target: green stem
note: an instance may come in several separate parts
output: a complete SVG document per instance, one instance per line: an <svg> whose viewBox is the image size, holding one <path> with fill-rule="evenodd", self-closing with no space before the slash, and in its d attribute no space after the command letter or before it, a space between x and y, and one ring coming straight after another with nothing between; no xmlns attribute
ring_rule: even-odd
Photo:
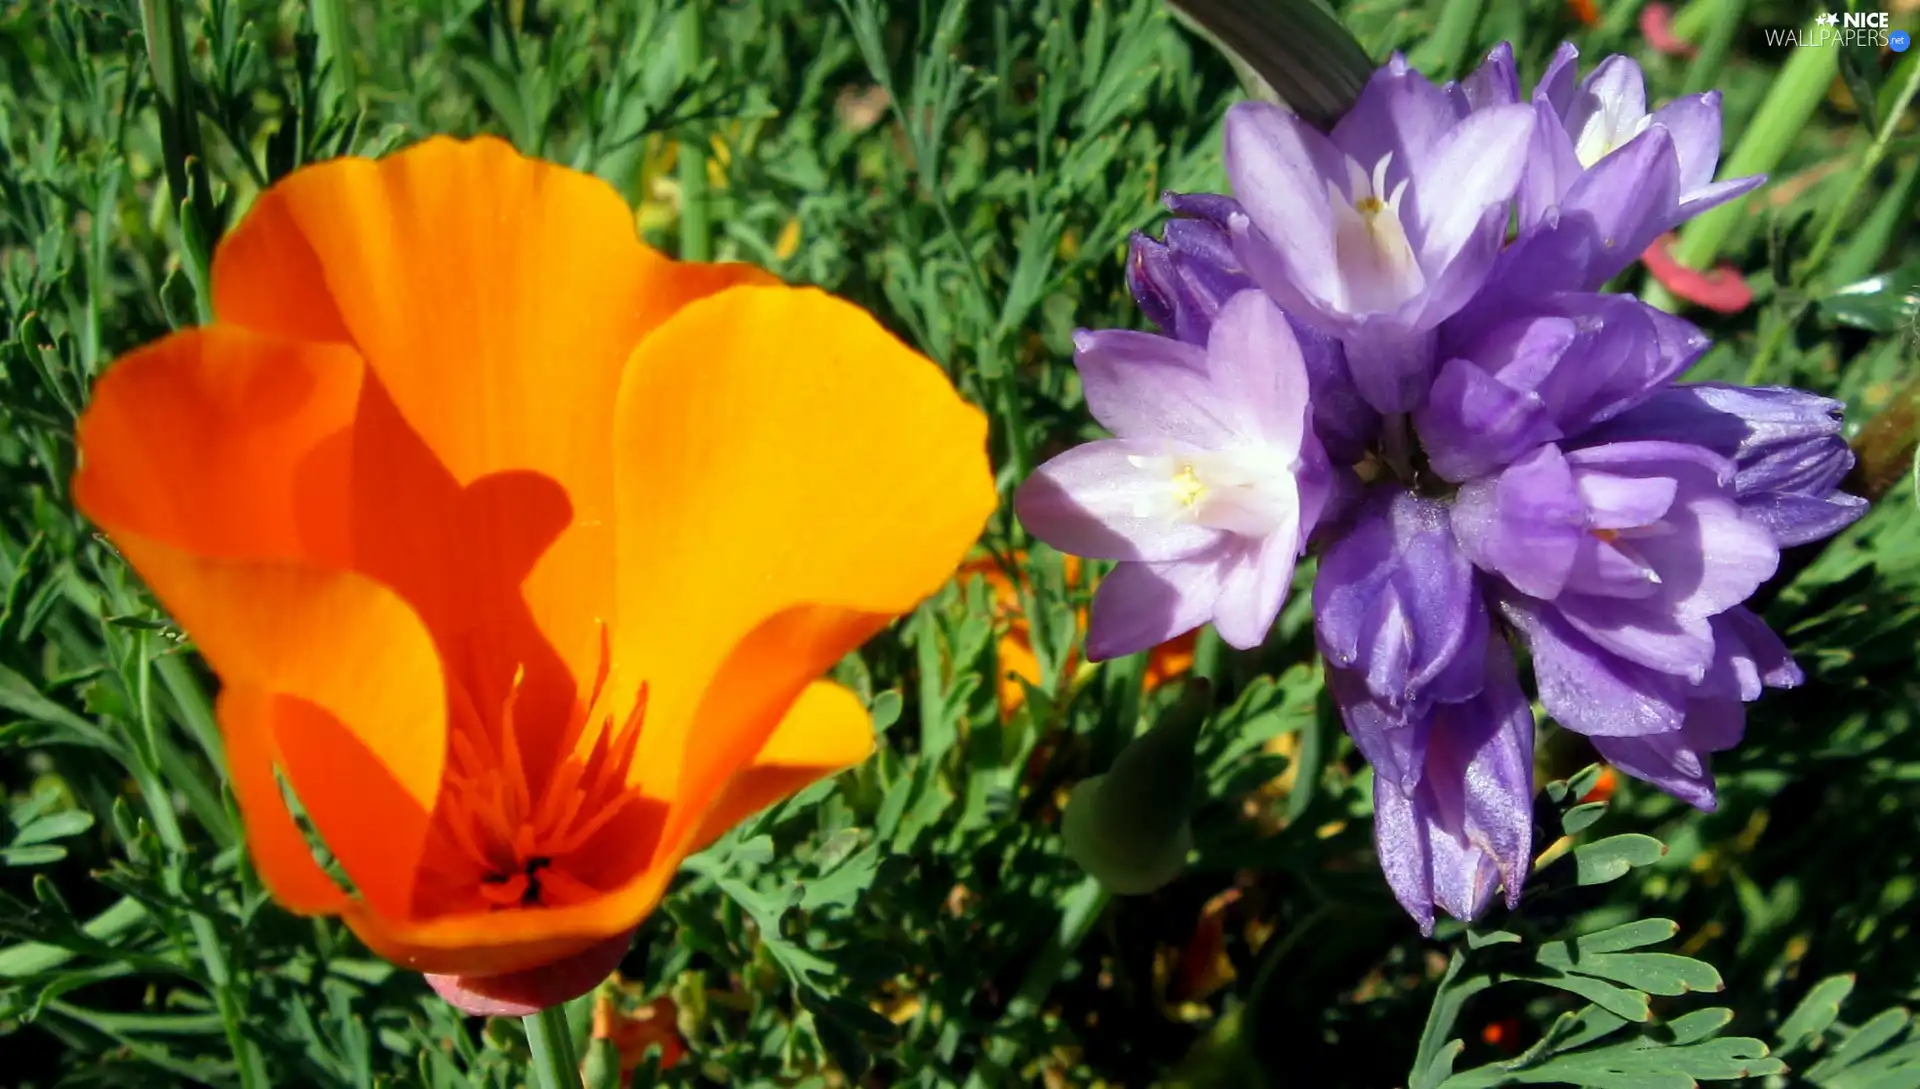
<svg viewBox="0 0 1920 1089"><path fill-rule="evenodd" d="M1910 66L1907 80L1902 84L1889 112L1881 121L1880 130L1864 155L1842 199L1832 206L1825 223L1806 259L1804 278L1811 278L1837 240L1845 218L1858 219L1856 204L1861 193L1886 155L1895 131L1920 88L1920 65Z"/></svg>
<svg viewBox="0 0 1920 1089"><path fill-rule="evenodd" d="M921 606L911 622L915 629L914 638L920 685L918 702L920 751L923 757L938 760L955 744L957 737L955 717L948 705L944 663L940 635L940 626L935 605L928 603Z"/></svg>
<svg viewBox="0 0 1920 1089"><path fill-rule="evenodd" d="M1191 671L1192 675L1205 679L1216 685L1224 685L1228 650L1211 624L1201 629L1196 641L1193 665Z"/></svg>
<svg viewBox="0 0 1920 1089"><path fill-rule="evenodd" d="M1837 241L1844 221L1856 208L1859 198L1888 152L1893 135L1920 88L1920 64L1910 68L1874 140L1861 159L1841 200L1832 206L1819 234L1795 277L1799 285L1804 285L1818 275L1822 264ZM1751 360L1745 376L1746 384L1759 384L1766 374L1772 358L1783 345L1802 308L1775 326Z"/></svg>
<svg viewBox="0 0 1920 1089"><path fill-rule="evenodd" d="M1698 94L1712 89L1718 80L1737 33L1745 27L1743 20L1746 0L1711 0L1701 8L1711 7L1716 17L1707 26L1699 43L1698 51L1688 68L1682 94Z"/></svg>
<svg viewBox="0 0 1920 1089"><path fill-rule="evenodd" d="M1283 935L1273 938L1262 955L1261 962L1252 983L1245 993L1250 1005L1260 1002L1278 967L1289 953L1295 948L1319 925L1334 914L1336 909L1332 903L1322 903Z"/></svg>
<svg viewBox="0 0 1920 1089"><path fill-rule="evenodd" d="M151 669L147 633L142 630L135 639L138 668L135 696L143 738L136 750L134 773L140 796L146 801L149 816L157 836L172 858L161 876L167 893L178 902L186 899L186 886L182 872L188 850L185 835L174 813L171 794L161 777L158 752L162 743L152 711ZM244 1034L242 1005L235 987L224 945L210 918L202 912L189 910L187 921L235 1061L242 1089L268 1086L263 1059L253 1041Z"/></svg>
<svg viewBox="0 0 1920 1089"><path fill-rule="evenodd" d="M1743 380L1746 385L1759 385L1770 368L1771 360L1784 344L1805 313L1808 306L1803 302L1788 307L1767 327L1759 348L1750 361Z"/></svg>
<svg viewBox="0 0 1920 1089"><path fill-rule="evenodd" d="M1827 269L1826 282L1835 285L1850 284L1872 275L1886 255L1895 237L1907 221L1920 192L1920 156L1904 163L1895 182L1879 199L1872 213L1832 260Z"/></svg>
<svg viewBox="0 0 1920 1089"><path fill-rule="evenodd" d="M1438 986L1418 1045L1409 1083L1413 1089L1426 1089L1426 1075L1439 1055L1446 1047L1455 1024L1467 999L1489 987L1492 981L1483 974L1460 979L1466 963L1465 951L1456 947L1453 951L1446 971Z"/></svg>
<svg viewBox="0 0 1920 1089"><path fill-rule="evenodd" d="M73 950L61 946L39 943L23 943L0 950L0 978L15 979L52 970L73 959L76 954ZM144 904L127 896L82 925L81 930L87 937L99 942L108 943L150 915Z"/></svg>
<svg viewBox="0 0 1920 1089"><path fill-rule="evenodd" d="M1096 878L1088 877L1066 894L1062 903L1057 930L1038 955L1000 1019L999 1028L988 1048L986 1058L970 1075L963 1089L987 1089L990 1074L1003 1074L1020 1053L1021 1041L1014 1033L1016 1026L1038 1015L1045 1001L1074 952L1101 916L1111 896Z"/></svg>
<svg viewBox="0 0 1920 1089"><path fill-rule="evenodd" d="M1678 11L1673 17L1670 28L1674 36L1684 41L1692 43L1698 41L1702 33L1716 22L1722 0L1694 0Z"/></svg>
<svg viewBox="0 0 1920 1089"><path fill-rule="evenodd" d="M581 1089L580 1076L564 1005L555 1005L522 1019L532 1058L535 1085L542 1089Z"/></svg>
<svg viewBox="0 0 1920 1089"><path fill-rule="evenodd" d="M181 218L182 235L210 246L219 234L216 209L212 201L210 181L199 145L199 133L180 0L141 0L140 7L152 78L157 94L163 153L171 203ZM212 320L205 255L187 246L190 263L199 266L188 269L196 290L201 322Z"/></svg>
<svg viewBox="0 0 1920 1089"><path fill-rule="evenodd" d="M1838 48L1796 48L1774 81L1741 140L1721 168L1723 178L1772 172L1815 114L1838 72ZM1692 219L1682 230L1672 255L1681 265L1695 269L1711 267L1737 222L1746 214L1746 200L1734 200ZM1645 301L1671 313L1682 304L1660 285L1653 282L1645 292ZM1818 29L1811 24L1806 32L1811 35Z"/></svg>
<svg viewBox="0 0 1920 1089"><path fill-rule="evenodd" d="M357 109L357 76L352 39L353 22L344 0L313 0L312 11L316 34L323 54L328 64L327 79L341 106L349 114Z"/></svg>
<svg viewBox="0 0 1920 1089"><path fill-rule="evenodd" d="M706 153L701 141L692 134L684 134L679 138L677 160L681 204L680 221L680 259L688 261L710 261L712 251L709 215ZM679 59L683 75L690 77L702 65L704 48L700 3L688 3L680 10L676 31Z"/></svg>
<svg viewBox="0 0 1920 1089"><path fill-rule="evenodd" d="M1008 464L1015 486L1024 481L1033 469L1031 446L1028 433L1024 399L1013 364L1008 360L1002 366L997 379L1002 411L1001 416L1007 439ZM1017 544L1025 532L1016 520L1011 520L1012 534Z"/></svg>
<svg viewBox="0 0 1920 1089"><path fill-rule="evenodd" d="M1432 32L1408 60L1412 67L1437 79L1458 74L1485 6L1484 0L1443 0L1439 16Z"/></svg>

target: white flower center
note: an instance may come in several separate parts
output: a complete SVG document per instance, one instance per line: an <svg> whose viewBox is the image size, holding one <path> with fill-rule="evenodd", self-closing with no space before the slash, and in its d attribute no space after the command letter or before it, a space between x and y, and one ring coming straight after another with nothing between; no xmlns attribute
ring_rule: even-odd
<svg viewBox="0 0 1920 1089"><path fill-rule="evenodd" d="M1355 161L1348 159L1349 179L1348 193L1343 193L1331 178L1326 182L1334 218L1336 258L1347 295L1346 307L1363 313L1390 310L1425 289L1425 279L1401 219L1400 208L1408 183L1404 178L1388 194L1387 173L1391 159L1390 152L1376 164L1370 177Z"/></svg>
<svg viewBox="0 0 1920 1089"><path fill-rule="evenodd" d="M1136 468L1164 482L1164 486L1145 489L1135 501L1133 514L1142 519L1179 520L1251 537L1265 537L1295 523L1298 509L1297 457L1271 447L1251 446L1217 451L1192 451L1154 455L1130 455L1128 461Z"/></svg>
<svg viewBox="0 0 1920 1089"><path fill-rule="evenodd" d="M1583 168L1591 168L1604 157L1646 130L1651 120L1651 114L1644 113L1631 117L1625 116L1625 111L1618 103L1604 102L1600 108L1588 116L1582 125L1575 144L1576 157Z"/></svg>

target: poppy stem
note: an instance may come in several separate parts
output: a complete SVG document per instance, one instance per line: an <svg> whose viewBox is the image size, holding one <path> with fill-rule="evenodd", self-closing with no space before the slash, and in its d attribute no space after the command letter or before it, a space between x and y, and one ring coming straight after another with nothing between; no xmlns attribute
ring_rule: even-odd
<svg viewBox="0 0 1920 1089"><path fill-rule="evenodd" d="M540 1089L580 1089L581 1083L578 1063L574 1055L571 1030L568 1023L564 1004L557 1004L522 1019L532 1058L534 1071L533 1084Z"/></svg>

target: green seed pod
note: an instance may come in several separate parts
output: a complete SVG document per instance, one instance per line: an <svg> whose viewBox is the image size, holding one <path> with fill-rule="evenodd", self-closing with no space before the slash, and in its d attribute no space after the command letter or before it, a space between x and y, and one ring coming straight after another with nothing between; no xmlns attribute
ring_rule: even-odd
<svg viewBox="0 0 1920 1089"><path fill-rule="evenodd" d="M1107 773L1080 782L1072 792L1061 824L1068 855L1116 895L1139 895L1161 888L1179 875L1192 844L1189 820L1195 797L1195 745L1211 704L1211 688L1204 679L1189 680L1181 697L1149 731L1133 740L1120 754Z"/></svg>

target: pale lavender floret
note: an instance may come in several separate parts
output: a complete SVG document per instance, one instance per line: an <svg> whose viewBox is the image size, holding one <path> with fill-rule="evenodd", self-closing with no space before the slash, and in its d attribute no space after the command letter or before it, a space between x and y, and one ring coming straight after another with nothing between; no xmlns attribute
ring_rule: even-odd
<svg viewBox="0 0 1920 1089"><path fill-rule="evenodd" d="M1483 318L1477 314L1448 324L1441 340L1443 360L1428 400L1412 417L1433 471L1451 482L1467 482L1502 468L1543 443L1576 436L1644 401L1704 353L1710 341L1691 324L1623 295L1562 294L1515 303Z"/></svg>
<svg viewBox="0 0 1920 1089"><path fill-rule="evenodd" d="M1123 562L1101 583L1091 611L1087 652L1095 660L1141 651L1211 621L1228 644L1249 649L1264 640L1288 592L1297 557L1329 498L1331 475L1318 441L1307 427L1307 375L1286 316L1256 290L1229 299L1212 324L1205 348L1166 337L1126 331L1081 332L1075 360L1092 414L1117 437L1081 445L1049 461L1023 483L1015 498L1015 511L1029 531L1064 553Z"/></svg>
<svg viewBox="0 0 1920 1089"><path fill-rule="evenodd" d="M1355 107L1326 135L1270 103L1241 103L1228 111L1225 164L1244 214L1231 219L1234 248L1250 277L1293 317L1341 340L1357 387L1367 402L1382 413L1408 412L1424 399L1433 374L1435 329L1477 292L1501 250L1511 200L1525 165L1535 111L1519 103L1472 109L1465 91L1434 86L1397 55L1368 82Z"/></svg>
<svg viewBox="0 0 1920 1089"><path fill-rule="evenodd" d="M1663 128L1670 134L1676 159L1680 200L1678 223L1752 190L1766 180L1758 174L1715 183L1721 144L1721 96L1717 90L1681 97L1648 113L1644 75L1636 61L1621 55L1608 56L1575 88L1569 87L1577 70L1578 50L1566 43L1556 53L1536 92L1536 99L1545 98L1575 147L1576 158L1582 160L1602 158L1648 128Z"/></svg>
<svg viewBox="0 0 1920 1089"><path fill-rule="evenodd" d="M1766 524L1785 548L1829 537L1862 516L1868 506L1865 500L1837 490L1856 460L1842 435L1841 402L1791 388L1692 384L1664 388L1643 404L1603 425L1585 441L1606 442L1640 439L1679 439L1705 446L1736 464L1735 491L1743 508Z"/></svg>
<svg viewBox="0 0 1920 1089"><path fill-rule="evenodd" d="M1620 442L1568 451L1545 445L1494 477L1463 486L1453 508L1453 524L1461 546L1477 566L1496 575L1524 595L1552 605L1552 611L1587 642L1618 659L1698 685L1707 675L1716 656L1711 618L1745 601L1778 567L1778 546L1768 527L1742 510L1733 489L1734 464L1703 447L1673 442Z"/></svg>
<svg viewBox="0 0 1920 1089"><path fill-rule="evenodd" d="M1318 642L1335 678L1332 683L1351 733L1364 741L1378 774L1412 790L1424 768L1425 732L1434 703L1463 701L1479 693L1489 624L1476 572L1454 541L1446 503L1416 496L1396 485L1380 485L1362 502L1346 530L1326 548L1314 585L1314 610Z"/></svg>
<svg viewBox="0 0 1920 1089"><path fill-rule="evenodd" d="M1167 193L1162 200L1178 216L1164 227L1164 243L1136 233L1132 239L1128 264L1129 288L1146 316L1166 334L1188 343L1204 345L1216 314L1231 296L1254 286L1235 257L1226 224L1241 208L1230 198L1216 195ZM1339 341L1289 317L1307 370L1314 431L1335 463L1350 464L1361 459L1378 431L1379 415L1356 391Z"/></svg>
<svg viewBox="0 0 1920 1089"><path fill-rule="evenodd" d="M1759 175L1714 182L1721 141L1720 94L1716 91L1682 97L1649 113L1643 73L1634 61L1618 54L1607 58L1577 84L1578 50L1563 43L1534 91L1533 102L1537 115L1525 175L1518 191L1520 237L1503 257L1496 279L1518 290L1594 290L1632 263L1655 239L1702 212L1750 191L1766 180Z"/></svg>
<svg viewBox="0 0 1920 1089"><path fill-rule="evenodd" d="M1484 644L1476 663L1481 668L1477 695L1461 702L1433 704L1416 727L1427 736L1418 784L1410 789L1380 771L1390 766L1387 755L1369 750L1368 730L1348 724L1357 744L1375 767L1375 837L1382 870L1396 898L1426 934L1432 934L1436 907L1463 921L1477 917L1490 904L1496 886L1504 886L1507 906L1517 906L1531 860L1534 719L1518 683L1511 651L1501 639Z"/></svg>

